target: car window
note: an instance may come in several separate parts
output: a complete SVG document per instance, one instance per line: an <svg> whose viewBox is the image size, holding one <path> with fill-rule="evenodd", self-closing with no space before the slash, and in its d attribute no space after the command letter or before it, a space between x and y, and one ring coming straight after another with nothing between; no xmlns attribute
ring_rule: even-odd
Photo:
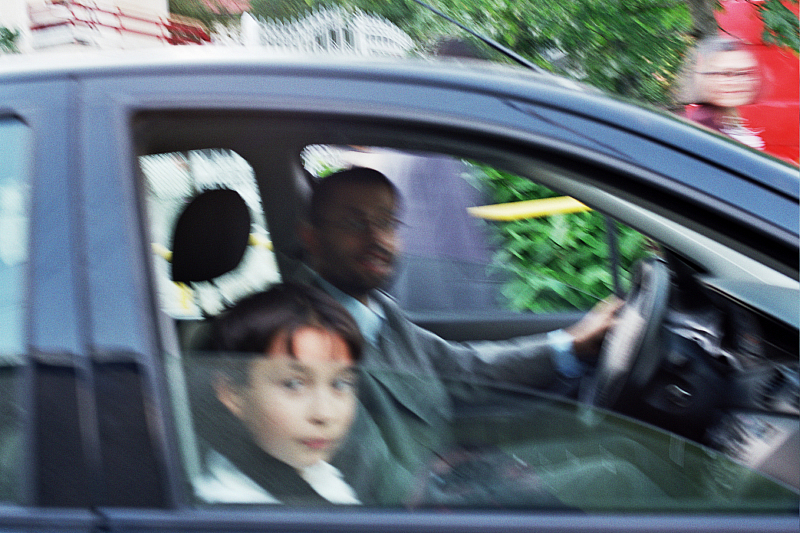
<svg viewBox="0 0 800 533"><path fill-rule="evenodd" d="M530 180L481 162L433 153L416 153L373 147L340 147L315 145L305 149L304 156L307 169L321 179L331 170L356 165L379 169L398 187L402 198L400 238L403 255L389 291L410 313L509 311L543 313L564 311L587 310L604 297L627 290L632 264L656 250L656 245L638 232L590 209L576 200Z"/></svg>
<svg viewBox="0 0 800 533"><path fill-rule="evenodd" d="M655 427L530 388L505 386L456 376L443 382L453 401L448 420L427 412L425 423L406 413L358 414L344 441L330 445L337 448L323 471L305 467L293 470L270 454L301 458L311 446L302 440L310 435L299 419L286 436L279 433L281 419L292 419L292 413L280 413L263 399L275 397L261 390L256 363L264 354L237 354L234 358L213 354L196 356L187 367L190 397L197 435L200 468L190 480L197 506L236 504L317 507L330 503L444 512L462 509L577 512L727 512L796 513L797 492L737 463L724 454ZM410 387L427 400L438 383L420 374L370 369L361 373L359 386L368 389L389 383L398 388ZM220 384L237 372L241 375L236 407ZM393 441L392 432L416 436L412 440ZM294 402L304 393L294 391Z"/></svg>
<svg viewBox="0 0 800 533"><path fill-rule="evenodd" d="M504 335L502 343L449 343L405 324L409 336L372 340L372 357L363 359L350 375L324 381L329 397L308 395L319 420L335 416L337 395L358 395L347 422L323 436L306 427L290 403L277 405L275 391L297 402L314 387L314 376L288 349L289 371L267 371L265 351L212 351L211 326L227 307L281 281L258 193L281 191L281 198L267 196L270 208L298 204L309 178L297 165L297 175L281 180L271 175L255 175L247 161L225 149L142 156L160 304L179 334L177 349L167 350L166 363L190 503L198 507L236 505L319 507L330 503L416 510L501 509L582 512L797 513L797 488L691 434L698 426L725 426L694 380L696 373L708 379L708 394L714 397L729 369L686 328L718 319L718 306L683 309L678 314L653 319L633 306L627 328L613 336L624 360L658 355L651 388L641 387L625 403L654 410L646 416L620 408L617 414L587 402L580 392L593 370L587 367L584 377L560 373L547 383L537 381L533 360L547 360L545 374L558 365L550 337ZM495 338L485 334L487 328L496 330L510 312L527 326L544 315L587 309L608 293L636 284L634 264L655 254L661 266L672 251L555 190L482 161L439 154L357 146L312 145L304 148L301 159L313 182L352 164L376 168L391 178L404 198L398 227L405 251L387 297L377 290L368 304L382 308L386 324L408 311L442 316L471 340ZM235 261L231 271L217 275L178 274L178 230L185 216L211 194L214 208L202 210L199 264L223 254L226 236L208 251L217 223L228 225L238 217L220 207L232 189L254 217L246 228L246 254L263 254ZM781 410L769 422L788 435L796 416ZM694 392L700 399L696 412L675 413ZM646 294L641 301L666 305L666 293ZM277 216L273 230L285 238L289 221ZM277 250L282 261L299 257L288 249ZM289 461L299 457L323 458L296 466ZM470 322L463 313L490 318ZM634 348L639 335L646 348Z"/></svg>
<svg viewBox="0 0 800 533"><path fill-rule="evenodd" d="M0 146L4 147L0 153L0 333L0 423L0 501L18 501L19 496L22 441L20 407L17 395L19 369L26 351L25 330L26 325L27 267L29 247L30 185L28 164L30 147L29 131L25 125L15 119L0 119Z"/></svg>
<svg viewBox="0 0 800 533"><path fill-rule="evenodd" d="M192 478L199 470L199 448L191 415L183 365L192 366L192 352L207 350L210 323L205 319L216 314L243 296L264 288L281 280L252 166L235 152L227 149L206 149L201 150L144 155L139 157L139 166L143 175L152 264L159 308L169 323L165 325L166 335L176 341L166 349L165 364L177 427L180 448L186 470Z"/></svg>

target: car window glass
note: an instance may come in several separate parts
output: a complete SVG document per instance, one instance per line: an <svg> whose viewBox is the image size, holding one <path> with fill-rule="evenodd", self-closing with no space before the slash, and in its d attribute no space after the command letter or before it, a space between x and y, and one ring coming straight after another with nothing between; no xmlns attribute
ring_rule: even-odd
<svg viewBox="0 0 800 533"><path fill-rule="evenodd" d="M19 497L19 468L21 464L20 455L22 448L19 404L16 395L18 369L25 353L25 324L27 281L27 266L29 246L30 186L28 171L30 143L28 130L21 122L11 119L0 119L0 189L0 333L0 422L0 501L16 501Z"/></svg>
<svg viewBox="0 0 800 533"><path fill-rule="evenodd" d="M525 178L478 163L472 163L482 177L481 183L488 190L489 202L484 206L471 209L470 214L486 221L498 246L492 262L505 273L502 295L504 307L519 311L546 312L573 309L585 310L612 292L623 293L629 288L633 264L658 250L657 244L631 228L595 211L578 201Z"/></svg>
<svg viewBox="0 0 800 533"><path fill-rule="evenodd" d="M224 148L139 156L139 163L143 176L153 269L159 307L164 316L173 319L164 325L166 338L174 338L177 344L168 342L164 360L176 422L180 449L188 475L193 478L200 469L198 444L190 411L199 409L202 417L203 406L189 405L184 366L192 366L191 354L208 349L210 323L207 319L247 294L269 286L280 278L265 217L252 166L235 152Z"/></svg>
<svg viewBox="0 0 800 533"><path fill-rule="evenodd" d="M404 365L399 371L375 356L363 359L356 376L319 381L291 356L287 372L270 370L264 353L211 353L207 329L200 343L187 342L182 332L180 358L166 357L191 501L200 507L226 504L320 506L335 503L416 510L498 509L597 512L742 512L797 513L797 491L739 464L727 456L669 431L561 396L562 390L541 389L522 372L506 372L502 380L473 358L467 363L449 352L473 349L469 346L442 343L422 333L413 339L447 361L441 364L415 355L407 344L389 339L380 345L380 354L394 354ZM557 193L479 162L435 154L423 154L428 171L416 185L409 185L417 172L399 171L422 156L385 150L317 146L304 151L306 168L321 179L336 169L357 163L406 177L395 182L405 196L400 228L413 254L402 259L417 283L417 298L435 290L433 276L440 271L462 284L447 288L455 296L475 285L472 298L490 297L490 310L531 310L537 313L587 307L614 287L613 276L596 275L604 282L599 289L585 287L566 294L593 296L586 300L574 300L555 289L534 298L553 302L545 306L513 306L515 269L502 267L520 254L523 240L534 242L528 262L547 265L547 253L562 260L561 270L592 271L592 261L608 270L609 253L597 253L581 264L580 247L601 249L613 240L596 235L615 227L622 287L631 263L652 251L655 246L639 234L612 223ZM358 391L352 420L331 433L319 434L304 423L306 411L296 411L305 394L317 422L336 412L333 396ZM216 315L229 297L231 303L280 279L275 270L271 278L233 295L220 295L215 307L201 309L201 315ZM194 190L180 194L162 227L172 227L196 197ZM190 323L205 323L163 302L172 296L161 289L163 308L170 311L180 330ZM168 261L171 241L154 231L156 261ZM161 193L150 191L151 225L157 218ZM457 299L450 299L443 308L422 305L416 309L462 311ZM536 272L528 277L548 275L566 286L576 284L561 273ZM517 339L508 345L531 347L536 339ZM331 398L309 394L320 382ZM298 467L290 463L298 457L316 459ZM523 215L506 221L502 216L521 208ZM149 188L158 171L146 167ZM276 405L276 389L290 402ZM441 175L458 178L444 187ZM355 220L367 226L386 220ZM164 264L161 275L169 282L169 268ZM464 241L463 249L443 245ZM187 158L191 153L156 156ZM523 205L522 201L557 200ZM379 154L386 167L374 164Z"/></svg>
<svg viewBox="0 0 800 533"><path fill-rule="evenodd" d="M325 469L289 467L271 454L316 457L308 428L298 422L287 435L280 435L281 421L294 415L283 413L277 419L266 398L254 363L264 354L238 354L234 357L198 356L187 373L202 466L190 483L199 506L228 504L318 506L331 503L420 510L453 511L467 509L590 512L729 512L796 513L797 494L783 485L738 464L725 455L644 423L531 389L454 377L441 382L418 374L371 369L360 374L359 388L412 387L425 401L432 398L431 391L443 385L452 398L447 419L422 410L425 422L404 412L378 414L374 407L357 406L361 411L342 442L329 445L334 449ZM235 403L221 390L220 382L240 379ZM293 391L295 401L300 402L304 392ZM415 438L394 440L395 433Z"/></svg>
<svg viewBox="0 0 800 533"><path fill-rule="evenodd" d="M434 153L412 153L373 147L341 147L316 145L305 148L304 157L306 168L317 177L323 177L332 170L357 165L374 168L386 174L398 188L403 199L399 235L403 252L389 291L409 313L440 311L464 313L492 310L543 313L587 309L614 291L623 292L629 284L631 265L653 251L655 245L641 234L594 211L577 201L527 179L482 163Z"/></svg>
<svg viewBox="0 0 800 533"><path fill-rule="evenodd" d="M268 229L253 171L248 162L233 151L220 149L208 149L185 152L148 155L139 158L140 166L146 180L146 197L155 270L161 308L172 318L195 319L217 312L243 295L274 283L279 277ZM210 279L189 283L173 282L171 264L174 233L177 221L191 200L206 190L229 189L236 192L247 205L251 222L246 250L237 267L231 271ZM210 233L207 239L197 238L193 246L201 247L212 242ZM211 257L220 250L199 251L199 255ZM211 204L207 219L223 212L217 211ZM204 226L197 231L213 231L214 223L210 227ZM217 220L219 227L225 226L226 220Z"/></svg>

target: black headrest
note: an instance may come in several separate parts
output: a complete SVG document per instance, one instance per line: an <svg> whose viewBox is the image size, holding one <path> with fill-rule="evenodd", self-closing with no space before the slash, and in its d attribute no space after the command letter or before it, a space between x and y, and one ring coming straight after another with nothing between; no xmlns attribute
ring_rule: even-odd
<svg viewBox="0 0 800 533"><path fill-rule="evenodd" d="M209 281L236 268L244 255L249 239L251 225L250 214L245 202L237 192L229 189L208 189L197 195L182 212L175 226L172 243L172 279L176 282L185 282Z"/></svg>

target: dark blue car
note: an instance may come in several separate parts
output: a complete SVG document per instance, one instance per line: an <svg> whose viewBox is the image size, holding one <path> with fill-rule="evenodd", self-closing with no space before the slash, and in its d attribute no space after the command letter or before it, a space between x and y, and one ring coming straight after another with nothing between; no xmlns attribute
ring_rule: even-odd
<svg viewBox="0 0 800 533"><path fill-rule="evenodd" d="M671 531L797 531L800 482L799 401L798 169L677 118L607 97L560 78L508 68L344 59L276 59L239 52L160 51L127 55L41 55L5 58L0 63L0 470L0 531ZM362 493L360 506L273 505L233 493L212 503L198 494L216 417L201 383L222 359L206 343L208 321L238 298L297 276L305 259L298 231L313 181L352 164L377 168L392 180L405 198L400 231L406 247L389 292L414 322L451 342L509 339L568 326L611 290L626 295L627 303L593 370L544 390L453 374L452 447L433 450L402 499ZM607 498L630 469L657 490ZM590 470L601 475L586 478L581 493L549 485ZM244 233L233 228L237 216L219 191L231 191L246 213ZM421 387L420 376L397 376ZM575 285L575 278L596 280L593 285Z"/></svg>

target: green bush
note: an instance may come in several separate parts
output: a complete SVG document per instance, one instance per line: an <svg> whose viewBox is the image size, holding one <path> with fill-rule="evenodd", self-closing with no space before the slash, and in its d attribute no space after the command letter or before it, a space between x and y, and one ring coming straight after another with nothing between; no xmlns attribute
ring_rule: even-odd
<svg viewBox="0 0 800 533"><path fill-rule="evenodd" d="M17 53L18 51L16 42L19 37L19 31L0 26L0 53Z"/></svg>
<svg viewBox="0 0 800 533"><path fill-rule="evenodd" d="M503 288L509 307L515 310L525 310L542 312L569 309L587 309L614 291L614 285L608 240L608 218L598 212L588 211L578 213L562 214L505 222L492 222L498 249L493 260L493 268L502 270L507 280ZM481 167L482 180L494 204L562 196L549 189L523 178L487 167ZM611 226L615 228L619 261L619 275L622 287L627 287L630 279L630 266L648 253L648 239L636 231L616 222L610 222Z"/></svg>

